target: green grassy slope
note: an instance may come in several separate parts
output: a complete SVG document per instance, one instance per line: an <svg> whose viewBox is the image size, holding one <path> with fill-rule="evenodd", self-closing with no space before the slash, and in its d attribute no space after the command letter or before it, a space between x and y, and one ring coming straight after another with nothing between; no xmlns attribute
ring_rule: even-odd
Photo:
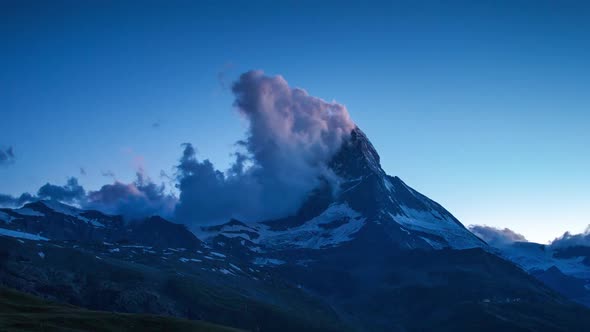
<svg viewBox="0 0 590 332"><path fill-rule="evenodd" d="M239 331L234 329L208 323L153 315L124 314L87 310L67 305L51 303L30 295L4 288L0 288L0 331L85 331L107 332L120 331L139 331L143 332L156 331L201 331L222 332Z"/></svg>

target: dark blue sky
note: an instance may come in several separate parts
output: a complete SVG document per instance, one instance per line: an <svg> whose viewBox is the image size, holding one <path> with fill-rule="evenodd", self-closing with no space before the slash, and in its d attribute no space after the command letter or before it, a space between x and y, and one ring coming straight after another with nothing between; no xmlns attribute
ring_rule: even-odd
<svg viewBox="0 0 590 332"><path fill-rule="evenodd" d="M381 154L383 168L444 205L465 224L485 224L512 228L533 240L545 242L567 230L578 232L590 223L590 174L590 3L583 1L441 1L375 2L259 1L210 1L112 1L5 1L0 1L0 148L14 147L15 163L0 166L0 192L14 194L35 190L45 182L64 183L68 176L77 176L85 187L94 189L111 180L101 174L111 170L121 181L130 181L139 165L157 180L161 169L170 173L180 156L182 142L193 142L202 158L209 158L221 169L227 168L234 142L243 137L245 125L232 107L233 97L227 88L242 71L260 69L271 75L282 74L291 85L304 88L312 95L346 104L355 122L365 131Z"/></svg>

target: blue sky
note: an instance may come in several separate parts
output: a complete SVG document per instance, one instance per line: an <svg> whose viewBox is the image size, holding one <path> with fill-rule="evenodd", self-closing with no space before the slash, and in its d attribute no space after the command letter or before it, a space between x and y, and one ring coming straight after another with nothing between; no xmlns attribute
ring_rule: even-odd
<svg viewBox="0 0 590 332"><path fill-rule="evenodd" d="M532 240L545 242L567 231L580 232L590 223L590 148L590 6L587 2L553 1L432 1L375 3L292 1L226 2L89 2L3 1L0 5L0 147L13 146L17 160L11 165L0 166L0 192L15 194L35 190L46 182L63 184L68 176L77 176L84 186L94 190L111 179L101 174L111 170L121 181L130 181L139 165L158 181L161 170L171 173L182 151L180 143L193 142L201 158L210 158L221 170L228 166L234 142L243 137L245 125L232 107L233 97L226 87L241 73L252 68L283 76L293 85L306 89L311 95L343 103L380 152L384 169L445 206L465 224L483 224L511 228Z"/></svg>

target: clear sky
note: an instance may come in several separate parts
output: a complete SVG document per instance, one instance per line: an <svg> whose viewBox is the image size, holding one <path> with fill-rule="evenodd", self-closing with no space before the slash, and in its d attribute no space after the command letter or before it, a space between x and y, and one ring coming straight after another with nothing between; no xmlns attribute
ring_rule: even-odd
<svg viewBox="0 0 590 332"><path fill-rule="evenodd" d="M34 192L45 182L63 184L68 176L75 176L90 190L112 180L102 174L110 171L121 181L130 181L139 165L157 180L162 169L170 174L182 151L180 143L193 142L201 158L209 158L222 170L228 166L234 142L243 137L245 125L232 107L233 97L227 88L240 73L253 68L284 76L292 85L304 88L312 95L343 103L380 152L383 168L446 207L464 223L508 227L535 241L545 242L567 231L582 232L590 222L590 3L585 1L417 1L376 3L329 1L209 1L112 1L0 1L0 148L14 147L15 163L0 166L0 193Z"/></svg>

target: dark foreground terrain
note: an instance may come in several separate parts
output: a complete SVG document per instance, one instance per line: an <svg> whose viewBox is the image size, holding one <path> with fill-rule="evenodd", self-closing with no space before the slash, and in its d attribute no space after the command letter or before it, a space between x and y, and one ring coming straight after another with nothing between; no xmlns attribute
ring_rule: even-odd
<svg viewBox="0 0 590 332"><path fill-rule="evenodd" d="M151 315L126 314L87 310L68 305L49 302L33 296L2 287L0 291L0 331L70 331L123 332L139 331L143 332L156 331L195 331L228 332L239 330L208 323L175 318Z"/></svg>

